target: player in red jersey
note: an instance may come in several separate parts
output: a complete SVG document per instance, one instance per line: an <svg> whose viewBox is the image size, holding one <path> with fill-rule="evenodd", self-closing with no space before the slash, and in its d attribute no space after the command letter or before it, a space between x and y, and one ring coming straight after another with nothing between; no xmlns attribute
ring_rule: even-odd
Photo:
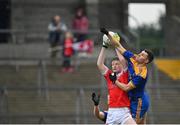
<svg viewBox="0 0 180 125"><path fill-rule="evenodd" d="M128 83L128 73L125 59L121 55L117 55L119 56L115 58L114 57L111 63L111 70L104 64L105 58L105 53L108 46L103 42L103 46L101 49L97 62L98 69L100 70L101 74L105 77L107 84L109 99L109 106L108 113L107 117L106 124L136 124L136 123L131 116L129 106L130 108L130 102L127 93L119 88L115 83L116 79L121 82L122 82L126 84Z"/></svg>

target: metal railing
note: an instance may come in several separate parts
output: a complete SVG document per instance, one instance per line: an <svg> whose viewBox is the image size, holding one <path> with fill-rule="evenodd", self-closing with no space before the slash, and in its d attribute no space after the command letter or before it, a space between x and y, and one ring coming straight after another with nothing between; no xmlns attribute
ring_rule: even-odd
<svg viewBox="0 0 180 125"><path fill-rule="evenodd" d="M1 115L0 114L1 123L37 123L41 122L46 123L78 123L76 124L82 123L86 124L87 123L102 123L96 119L92 112L92 108L93 104L92 104L90 96L92 91L99 91L103 97L101 104L107 101L105 97L107 93L105 85L103 78L101 79L101 83L100 87L98 82L97 85L86 85L80 86L74 83L69 86L64 85L62 86L54 85L50 84L47 79L47 71L46 69L48 65L44 59L44 61L40 60L37 64L37 84L26 83L25 86L18 85L14 86L13 84L8 86L8 85L1 86L1 103L0 107ZM177 123L179 115L180 108L179 110L178 106L180 103L176 98L179 95L180 85L178 84L172 86L160 84L158 72L156 67L153 64L150 68L149 75L149 79L147 85L147 90L150 95L151 99L151 103L148 115L149 121L147 122L153 124L155 123ZM63 99L55 102L51 102L56 106L52 108L52 105L48 103L52 100L57 100L60 98ZM66 102L67 97L63 98L62 98L64 94L73 100ZM163 103L165 102L171 104L162 104L165 106L159 106L158 103ZM52 111L53 108L58 108L59 110ZM171 100L177 103L172 103L167 100ZM36 107L36 111L32 110L34 106ZM67 112L61 112L67 108ZM46 111L42 111L41 106ZM13 110L17 108L18 112ZM68 108L73 111L69 112ZM73 103L68 107L69 103ZM174 117L170 117L172 113ZM32 109L28 110L30 106ZM40 107L38 108L37 109L38 104ZM176 106L178 108L172 108ZM18 101L13 101L15 99ZM157 108L162 108L161 110ZM167 112L167 107L169 109ZM17 107L22 107L22 109L20 108ZM167 119L168 116L169 122ZM172 122L174 118L174 122Z"/></svg>
<svg viewBox="0 0 180 125"><path fill-rule="evenodd" d="M9 34L9 40L8 44L4 44L0 45L0 59L1 61L5 61L9 60L10 62L13 60L19 60L38 59L48 59L50 54L48 51L49 47L48 38L48 31L44 31L38 30L34 31L14 30L13 29L5 30L0 29L0 33L5 33ZM128 37L121 32L120 30L116 29L108 29L112 31L117 32L127 40L126 44L127 44L131 49L133 45L134 50L139 50L141 47L139 43L139 36L138 36L130 31L129 29L129 31L130 36L128 36ZM92 29L88 31L89 37L89 38L93 40L95 44L95 46L101 45L102 41L102 36L98 29ZM37 34L33 37L38 37L42 39L38 42L28 42L26 41L28 34ZM164 55L163 52L164 45L160 46L162 47L157 46L152 48L157 48L157 50L159 50L160 55ZM74 33L78 32L78 31L70 29L71 32ZM133 36L133 39L129 39L131 35L132 36ZM61 55L60 53L59 56Z"/></svg>
<svg viewBox="0 0 180 125"><path fill-rule="evenodd" d="M101 85L98 84L94 86L92 85L86 85L80 86L74 83L69 86L63 85L64 86L53 85L48 82L47 75L47 66L46 60L37 62L37 84L33 84L29 83L22 86L21 85L15 86L13 84L0 86L1 90L1 103L0 107L1 115L0 114L1 123L37 123L41 122L48 123L85 123L83 124L90 123L102 123L93 116L92 109L92 103L90 97L92 91L97 91L101 92L101 94L105 96L107 93L105 85L103 78L101 80ZM172 123L171 119L177 119L173 123L177 123L177 120L180 115L178 111L180 111L178 107L180 102L175 98L179 95L180 85L178 84L172 86L160 84L157 68L153 64L150 68L149 75L149 79L147 89L149 94L150 94L152 106L151 104L148 114L149 119L148 123ZM65 94L73 100L70 102L74 104L69 107L65 107L69 102L64 103L64 101L57 101L53 103L56 107L50 108L53 106L48 103L54 98L53 100L58 100L58 97L62 99L67 101L66 98L61 98ZM166 102L171 103L167 100L171 100L177 103L168 104L160 107L156 104ZM35 106L37 110L33 112L25 109L29 109L29 107L33 108ZM68 114L68 110L62 113L61 110L67 109L69 108L73 111ZM44 107L45 111L41 112L42 108L37 108L37 105L40 105L40 107ZM107 101L105 97L101 100L101 104ZM58 112L50 110L54 108L59 108ZM166 120L168 117L169 121L163 122L162 119ZM164 108L164 112L163 109L158 112L158 108ZM171 116L170 114L174 114L173 118L168 116ZM171 111L171 108L177 106L177 109L173 108ZM18 112L13 110L17 108ZM24 107L21 109L17 107ZM168 107L170 110L166 111ZM34 101L34 104L30 103ZM18 101L13 101L15 99Z"/></svg>
<svg viewBox="0 0 180 125"><path fill-rule="evenodd" d="M0 110L3 111L0 116L1 122L2 123L39 123L39 121L42 121L46 123L77 123L75 124L81 123L85 124L90 123L102 123L97 121L96 120L96 119L92 112L93 112L93 104L91 101L91 92L94 91L99 91L101 88L97 86L85 86L87 87L74 86L68 87L56 86L40 87L42 88L36 87L18 87L13 86L9 87L5 87L1 93L1 108ZM157 123L157 119L156 116L164 118L169 117L170 120L171 118L171 114L173 114L173 117L177 117L177 119L180 115L178 111L174 111L163 113L165 112L159 112L155 111L151 110L153 111L148 112L148 116L150 120L150 116L151 118L152 116L154 121L148 121L150 122L148 123ZM39 89L40 89L45 92L48 88L49 93L47 94L51 95L48 100L43 96L39 96L38 93ZM178 87L180 90L180 86L175 86L171 88L166 87L168 86L164 86L162 87L157 88L159 89L166 89L164 90L174 89ZM158 89L153 86L149 86L147 89L151 91L154 89ZM104 103L106 100L106 98L102 98L100 103ZM177 95L164 95L167 97L174 97ZM64 96L67 97L72 97L68 99L66 98L60 98ZM17 101L15 102L12 101L13 98L16 98ZM39 109L35 110L32 108L36 108L39 107ZM153 97L157 96L151 94L152 98ZM12 110L16 110L14 109L17 108L18 112ZM56 96L56 101L51 101L55 99ZM38 102L39 99L42 102ZM43 112L42 109L46 109ZM19 93L20 94L15 94L15 93ZM29 101L25 102L25 100ZM54 111L52 110L54 107ZM58 96L60 99L57 98ZM67 111L64 110L67 109ZM71 111L68 110L71 109ZM52 102L53 104L50 103ZM67 103L72 103L70 104Z"/></svg>

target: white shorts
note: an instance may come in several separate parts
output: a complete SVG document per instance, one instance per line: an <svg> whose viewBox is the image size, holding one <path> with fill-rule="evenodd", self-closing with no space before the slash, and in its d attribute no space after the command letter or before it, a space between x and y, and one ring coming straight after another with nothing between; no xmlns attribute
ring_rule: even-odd
<svg viewBox="0 0 180 125"><path fill-rule="evenodd" d="M108 109L108 113L107 117L106 124L110 125L115 124L124 124L129 118L133 118L132 117L130 113L130 109L126 107L122 108L110 108Z"/></svg>

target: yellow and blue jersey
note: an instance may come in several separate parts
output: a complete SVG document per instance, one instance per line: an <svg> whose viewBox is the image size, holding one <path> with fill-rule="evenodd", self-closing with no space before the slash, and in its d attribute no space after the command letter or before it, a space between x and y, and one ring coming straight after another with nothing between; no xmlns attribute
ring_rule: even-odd
<svg viewBox="0 0 180 125"><path fill-rule="evenodd" d="M129 51L125 51L123 55L124 55L124 56L128 62L129 79L129 81L134 88L135 89L130 90L128 94L129 94L129 96L133 98L138 97L142 97L144 93L146 83L147 79L147 68L148 67L144 66L140 69L138 68L137 63L135 59L135 55L131 52Z"/></svg>
<svg viewBox="0 0 180 125"><path fill-rule="evenodd" d="M132 116L136 121L136 122L145 116L146 113L148 109L149 105L149 98L146 92L145 91L145 87L147 80L147 76L148 72L147 71L147 67L145 66L141 67L141 69L138 68L137 64L138 64L135 59L136 55L129 51L125 51L123 55L126 59L128 62L129 80L130 84L135 88L131 90L128 93L128 94L130 98L130 108Z"/></svg>

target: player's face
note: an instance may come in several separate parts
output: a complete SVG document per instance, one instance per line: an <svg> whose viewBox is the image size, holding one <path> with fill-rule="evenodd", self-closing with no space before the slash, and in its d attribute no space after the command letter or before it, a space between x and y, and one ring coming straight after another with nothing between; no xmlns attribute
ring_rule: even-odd
<svg viewBox="0 0 180 125"><path fill-rule="evenodd" d="M83 15L83 10L81 9L80 8L77 12L77 16L80 17Z"/></svg>
<svg viewBox="0 0 180 125"><path fill-rule="evenodd" d="M119 60L113 60L112 63L112 71L115 72L121 72L122 68L122 65Z"/></svg>
<svg viewBox="0 0 180 125"><path fill-rule="evenodd" d="M137 61L142 64L143 63L147 63L148 61L148 54L144 51L140 51L142 52L138 54L136 58L136 62Z"/></svg>
<svg viewBox="0 0 180 125"><path fill-rule="evenodd" d="M60 16L56 15L54 18L55 22L58 23L59 23L61 19Z"/></svg>

